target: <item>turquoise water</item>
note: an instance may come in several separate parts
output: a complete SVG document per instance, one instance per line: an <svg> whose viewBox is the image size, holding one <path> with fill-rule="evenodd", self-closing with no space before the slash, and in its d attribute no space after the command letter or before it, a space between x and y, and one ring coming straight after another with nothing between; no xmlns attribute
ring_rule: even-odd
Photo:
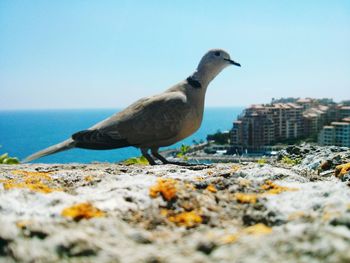
<svg viewBox="0 0 350 263"><path fill-rule="evenodd" d="M15 156L21 159L37 151L69 138L73 133L85 129L119 111L115 109L94 109L92 110L32 110L0 111L0 149L0 153L8 152L11 156ZM102 161L113 162L123 160L131 157L140 155L139 150L133 147L121 148L123 149L97 151L97 150L74 149L42 158L36 161L42 163L64 163L75 162L88 163L94 161ZM195 134L176 144L169 148L179 147L182 144L192 144L194 140L198 141L206 139L207 134L216 132L218 130L224 131L230 129L234 120L244 107L234 107L230 108L206 108L203 121L201 128Z"/></svg>

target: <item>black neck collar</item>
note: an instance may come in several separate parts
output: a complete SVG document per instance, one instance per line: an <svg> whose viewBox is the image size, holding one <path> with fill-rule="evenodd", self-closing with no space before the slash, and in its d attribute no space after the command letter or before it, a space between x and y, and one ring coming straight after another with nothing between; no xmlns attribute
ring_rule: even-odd
<svg viewBox="0 0 350 263"><path fill-rule="evenodd" d="M196 89L198 89L202 88L202 87L201 83L197 80L196 80L191 76L186 79L186 80L190 86L191 86Z"/></svg>

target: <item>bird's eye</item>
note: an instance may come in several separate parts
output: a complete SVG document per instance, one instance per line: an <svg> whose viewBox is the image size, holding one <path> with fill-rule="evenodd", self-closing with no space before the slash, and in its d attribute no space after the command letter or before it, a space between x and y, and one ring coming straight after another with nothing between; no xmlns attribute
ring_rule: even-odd
<svg viewBox="0 0 350 263"><path fill-rule="evenodd" d="M216 56L220 56L220 52L215 52L214 55Z"/></svg>

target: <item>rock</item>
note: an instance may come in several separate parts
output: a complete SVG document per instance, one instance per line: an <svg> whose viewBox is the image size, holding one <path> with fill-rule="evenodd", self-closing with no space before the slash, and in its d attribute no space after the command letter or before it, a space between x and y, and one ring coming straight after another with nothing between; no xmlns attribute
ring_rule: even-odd
<svg viewBox="0 0 350 263"><path fill-rule="evenodd" d="M350 182L350 172L345 174L341 177L342 182Z"/></svg>
<svg viewBox="0 0 350 263"><path fill-rule="evenodd" d="M76 240L76 241L68 243L69 244L61 244L57 246L56 250L59 256L65 258L84 257L95 256L97 253L96 248L91 247L88 242L87 242L83 240Z"/></svg>
<svg viewBox="0 0 350 263"><path fill-rule="evenodd" d="M11 240L9 240L0 236L0 256L5 256L7 255L9 251L8 249L9 245L11 242Z"/></svg>
<svg viewBox="0 0 350 263"><path fill-rule="evenodd" d="M197 250L203 252L203 253L208 255L218 246L213 242L203 242L201 241L197 246Z"/></svg>
<svg viewBox="0 0 350 263"><path fill-rule="evenodd" d="M348 262L350 258L348 247L350 240L349 173L345 172L339 179L334 173L335 167L349 162L350 153L347 148L301 145L280 152L281 156L286 156L294 160L300 159L299 163L284 164L278 161L271 164L242 163L238 164L214 164L209 167L203 166L198 169L171 165L153 166L110 164L54 164L0 165L0 256L7 262L56 262L60 261L79 262L236 262L272 262L282 258L284 262ZM238 201L238 196L247 197L243 203ZM74 220L76 214L80 220Z"/></svg>
<svg viewBox="0 0 350 263"><path fill-rule="evenodd" d="M292 160L297 160L301 159L301 163L295 162L294 167L299 170L318 171L318 170L323 171L333 169L338 165L346 163L350 161L350 152L349 148L344 147L332 146L314 146L307 144L303 144L299 146L290 146L283 150L279 151L277 160L280 161L284 158L288 158Z"/></svg>
<svg viewBox="0 0 350 263"><path fill-rule="evenodd" d="M330 224L334 226L346 226L349 230L350 228L350 217L349 215L346 219L345 217L340 218L336 218L331 221Z"/></svg>
<svg viewBox="0 0 350 263"><path fill-rule="evenodd" d="M321 163L321 168L323 171L330 170L332 168L333 164L332 160L325 160L325 161Z"/></svg>
<svg viewBox="0 0 350 263"><path fill-rule="evenodd" d="M144 234L139 232L137 232L130 235L130 237L131 239L140 244L150 244L152 243L151 239Z"/></svg>

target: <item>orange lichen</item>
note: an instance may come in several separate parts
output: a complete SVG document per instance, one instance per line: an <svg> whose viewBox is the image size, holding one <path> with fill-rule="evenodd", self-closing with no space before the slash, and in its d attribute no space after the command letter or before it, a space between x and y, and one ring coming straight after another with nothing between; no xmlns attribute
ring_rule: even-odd
<svg viewBox="0 0 350 263"><path fill-rule="evenodd" d="M82 219L89 219L97 217L103 217L105 216L105 212L93 206L92 204L88 203L80 203L64 209L63 209L61 213L62 216L71 218L75 220L75 221L79 221Z"/></svg>
<svg viewBox="0 0 350 263"><path fill-rule="evenodd" d="M61 189L56 188L52 188L48 185L48 181L52 181L52 179L50 175L52 173L48 172L38 172L28 171L16 170L11 172L13 175L17 175L17 177L9 179L2 179L1 178L0 183L3 183L3 186L5 190L7 190L15 188L24 188L28 189L32 191L43 193L50 193L54 191L60 191Z"/></svg>
<svg viewBox="0 0 350 263"><path fill-rule="evenodd" d="M51 193L52 191L59 190L57 189L53 189L51 188L47 185L41 182L30 183L24 182L26 183L16 183L12 180L8 180L8 181L3 183L4 189L9 190L9 189L18 188L26 188L33 191L43 193Z"/></svg>
<svg viewBox="0 0 350 263"><path fill-rule="evenodd" d="M272 228L269 227L264 224L260 223L243 229L243 232L249 235L259 235L270 234L272 232Z"/></svg>
<svg viewBox="0 0 350 263"><path fill-rule="evenodd" d="M217 191L216 187L213 185L211 184L207 186L206 190L207 190L211 192L216 193Z"/></svg>
<svg viewBox="0 0 350 263"><path fill-rule="evenodd" d="M202 218L196 211L193 211L189 212L184 212L177 214L173 216L169 216L168 219L170 221L174 223L179 226L192 227L194 227L202 223Z"/></svg>
<svg viewBox="0 0 350 263"><path fill-rule="evenodd" d="M276 184L273 182L269 180L267 181L266 181L264 185L261 186L262 189L266 191L265 194L279 194L286 191L295 191L299 190L297 188L293 188L281 186Z"/></svg>
<svg viewBox="0 0 350 263"><path fill-rule="evenodd" d="M347 164L344 164L336 166L335 171L335 176L340 178L341 177L348 173L350 170L350 163L345 163Z"/></svg>
<svg viewBox="0 0 350 263"><path fill-rule="evenodd" d="M237 202L242 203L248 203L255 204L257 202L258 196L257 194L253 194L239 193L235 193L235 195L234 195Z"/></svg>
<svg viewBox="0 0 350 263"><path fill-rule="evenodd" d="M157 194L161 194L164 199L168 201L175 199L176 197L177 188L176 187L177 183L176 180L172 179L166 179L160 178L159 180L158 178L157 184L151 187L149 193L149 195L153 198L155 198L159 195Z"/></svg>

